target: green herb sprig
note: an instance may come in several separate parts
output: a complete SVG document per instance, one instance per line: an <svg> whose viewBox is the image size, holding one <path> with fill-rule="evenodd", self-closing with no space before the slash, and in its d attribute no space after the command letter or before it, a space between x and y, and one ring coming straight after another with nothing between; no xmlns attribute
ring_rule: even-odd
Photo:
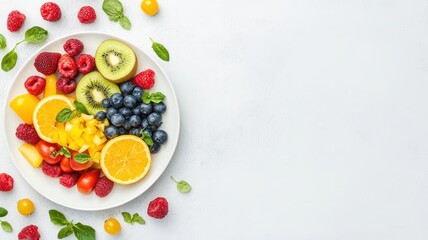
<svg viewBox="0 0 428 240"><path fill-rule="evenodd" d="M7 43L5 38L1 33L0 36L0 49L5 49L7 47Z"/></svg>
<svg viewBox="0 0 428 240"><path fill-rule="evenodd" d="M145 104L149 104L151 102L158 103L162 102L165 98L166 97L163 93L159 92L156 92L151 94L148 92L144 92L142 98L142 100Z"/></svg>
<svg viewBox="0 0 428 240"><path fill-rule="evenodd" d="M171 175L171 178L177 185L178 192L179 191L183 193L186 193L190 191L191 189L191 185L187 182L183 180L179 181L175 180Z"/></svg>
<svg viewBox="0 0 428 240"><path fill-rule="evenodd" d="M57 115L56 117L56 121L60 123L65 123L69 121L74 118L75 115L79 116L82 114L88 114L88 112L85 106L81 103L77 101L74 101L75 109L74 111L69 108L65 108L60 111Z"/></svg>
<svg viewBox="0 0 428 240"><path fill-rule="evenodd" d="M50 219L52 223L59 226L63 226L63 228L59 231L57 236L59 240L67 237L74 233L76 239L81 240L95 240L96 233L95 229L90 226L86 225L83 224L79 222L75 224L71 221L67 220L64 214L56 210L53 209L49 211L49 213Z"/></svg>
<svg viewBox="0 0 428 240"><path fill-rule="evenodd" d="M102 7L103 11L106 13L109 18L110 21L117 22L126 30L130 30L131 28L131 23L129 19L124 15L123 10L123 6L121 2L117 0L104 0Z"/></svg>
<svg viewBox="0 0 428 240"><path fill-rule="evenodd" d="M13 230L13 229L10 223L6 221L2 220L0 220L0 224L2 229L4 230L2 231L8 232L12 232ZM4 217L7 216L8 212L5 208L0 207L0 217Z"/></svg>
<svg viewBox="0 0 428 240"><path fill-rule="evenodd" d="M34 26L26 31L24 40L21 41L15 44L14 48L4 56L1 62L1 67L3 71L7 72L13 69L15 66L18 59L18 56L15 50L17 46L24 42L28 42L33 44L37 44L42 43L47 39L48 35L48 31L38 26ZM4 39L4 44L0 44L1 45L6 47L6 43ZM0 36L0 43L1 41L2 41Z"/></svg>
<svg viewBox="0 0 428 240"><path fill-rule="evenodd" d="M141 140L142 138L144 142L145 141L148 146L152 146L154 143L150 135L151 134L149 134L145 132L142 131L145 129L141 130L141 132L140 132L142 136L141 135Z"/></svg>
<svg viewBox="0 0 428 240"><path fill-rule="evenodd" d="M170 57L169 53L165 46L160 43L156 42L151 38L150 39L152 43L152 48L159 58L165 61L169 61Z"/></svg>
<svg viewBox="0 0 428 240"><path fill-rule="evenodd" d="M131 218L131 214L128 212L123 212L121 213L123 217L125 222L132 224L136 223L141 224L141 225L146 223L144 219L137 213L134 213Z"/></svg>

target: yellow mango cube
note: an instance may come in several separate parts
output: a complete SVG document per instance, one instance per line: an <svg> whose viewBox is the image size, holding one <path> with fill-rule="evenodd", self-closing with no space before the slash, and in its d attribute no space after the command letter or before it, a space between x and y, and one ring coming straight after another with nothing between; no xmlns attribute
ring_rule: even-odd
<svg viewBox="0 0 428 240"><path fill-rule="evenodd" d="M89 145L85 144L77 151L80 153L84 152L85 151L89 148Z"/></svg>
<svg viewBox="0 0 428 240"><path fill-rule="evenodd" d="M68 148L69 148L75 151L79 150L80 148L74 141L72 142L70 142L68 146Z"/></svg>
<svg viewBox="0 0 428 240"><path fill-rule="evenodd" d="M23 143L19 148L20 153L24 156L24 157L34 168L38 168L41 164L43 160L42 156L40 154L37 150L35 146L27 143Z"/></svg>
<svg viewBox="0 0 428 240"><path fill-rule="evenodd" d="M70 135L75 138L80 138L81 134L82 136L83 131L84 130L75 126L73 126L70 131Z"/></svg>

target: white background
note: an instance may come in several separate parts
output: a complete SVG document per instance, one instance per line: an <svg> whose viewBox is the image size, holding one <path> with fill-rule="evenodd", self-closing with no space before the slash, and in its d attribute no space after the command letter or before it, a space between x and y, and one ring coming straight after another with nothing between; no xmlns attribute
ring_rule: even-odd
<svg viewBox="0 0 428 240"><path fill-rule="evenodd" d="M350 240L355 239L428 239L428 193L428 2L421 0L294 0L246 1L242 0L188 1L159 0L161 11L154 17L149 17L140 12L139 1L121 0L134 27L129 32L109 21L101 9L102 1L55 1L62 7L63 17L59 22L49 23L42 20L38 10L43 1L14 0L2 1L0 9L0 32L6 36L10 47L23 38L24 30L34 25L39 25L49 30L49 40L74 32L94 30L109 32L127 38L153 56L148 36L166 45L172 55L169 63L159 61L171 78L178 96L182 118L181 135L176 154L164 174L146 193L124 206L100 212L82 212L64 208L45 199L32 189L18 173L5 148L4 137L0 132L0 172L7 172L15 178L15 189L9 193L0 193L0 205L11 210L7 218L16 228L11 235L0 231L0 239L14 239L21 228L31 223L38 225L43 239L54 239L59 228L49 223L48 210L54 208L62 211L70 218L92 225L97 231L97 239L300 239ZM103 231L103 221L111 216L121 219L120 211L139 212L148 221L145 226L122 224L123 229L119 237L110 237ZM20 66L40 45L21 44L17 50L20 58L16 68L8 73L0 72L0 105L4 106L6 90ZM170 214L163 220L152 220L145 212L149 201L158 196L165 196L170 202ZM16 34L6 30L6 14L17 8L28 16L23 29ZM93 25L81 25L76 18L77 10L84 5L93 5L99 15ZM36 212L28 217L20 216L15 209L17 200L25 197L31 198L36 204ZM194 189L188 194L178 193L169 175L189 181Z"/></svg>

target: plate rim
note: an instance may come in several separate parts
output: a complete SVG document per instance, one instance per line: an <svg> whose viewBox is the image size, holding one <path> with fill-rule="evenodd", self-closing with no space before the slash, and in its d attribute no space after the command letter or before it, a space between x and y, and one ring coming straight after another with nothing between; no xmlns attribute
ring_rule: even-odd
<svg viewBox="0 0 428 240"><path fill-rule="evenodd" d="M13 77L12 83L8 86L2 113L3 111L2 127L5 134L6 146L9 155L15 167L24 179L38 194L52 202L61 206L76 210L85 211L97 211L111 209L125 204L130 202L143 194L148 190L161 178L175 154L177 147L181 129L180 110L177 95L174 86L169 77L161 65L151 56L145 51L131 42L128 37L123 36L119 37L112 34L99 31L80 31L60 36L44 44L40 48L27 58L15 75ZM133 197L108 206L97 208L83 208L85 207L77 208L64 205L39 192L27 176L25 176L15 160L12 156L12 150L6 136L6 110L8 106L8 100L11 93L11 89L17 80L17 78L22 72L27 64L40 53L42 49L58 41L78 35L83 35L89 34L102 35L111 38L119 39L142 52L158 67L166 79L171 88L173 96L167 98L173 98L177 106L177 120L176 124L177 132L177 136L174 140L172 154L167 161L167 163L160 173L160 174L145 190Z"/></svg>

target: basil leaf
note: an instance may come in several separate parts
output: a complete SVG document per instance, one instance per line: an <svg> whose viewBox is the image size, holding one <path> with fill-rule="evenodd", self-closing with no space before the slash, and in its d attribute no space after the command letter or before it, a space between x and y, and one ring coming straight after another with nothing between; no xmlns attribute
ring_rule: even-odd
<svg viewBox="0 0 428 240"><path fill-rule="evenodd" d="M151 100L150 99L150 93L146 91L146 92L143 93L142 100L145 104L149 104Z"/></svg>
<svg viewBox="0 0 428 240"><path fill-rule="evenodd" d="M130 223L132 223L132 218L130 213L128 212L123 212L121 213L123 217L125 222Z"/></svg>
<svg viewBox="0 0 428 240"><path fill-rule="evenodd" d="M64 215L60 212L56 210L52 209L53 210L49 210L49 214L51 222L56 225L63 226L67 225L69 223Z"/></svg>
<svg viewBox="0 0 428 240"><path fill-rule="evenodd" d="M74 101L74 104L76 108L77 114L79 116L83 113L88 115L89 114L88 111L85 106L81 103L77 101Z"/></svg>
<svg viewBox="0 0 428 240"><path fill-rule="evenodd" d="M142 136L141 138L145 141L148 146L152 146L154 144L152 139L150 135L149 134L142 131L141 132Z"/></svg>
<svg viewBox="0 0 428 240"><path fill-rule="evenodd" d="M17 53L16 53L13 48L11 51L4 56L1 63L1 67L3 71L7 72L14 68L16 64L18 57Z"/></svg>
<svg viewBox="0 0 428 240"><path fill-rule="evenodd" d="M45 41L47 39L48 35L48 31L40 27L36 26L34 26L26 31L25 34L25 41L32 43L41 43Z"/></svg>
<svg viewBox="0 0 428 240"><path fill-rule="evenodd" d="M150 100L155 103L159 103L163 101L164 100L166 96L160 92L158 92L151 94L150 99Z"/></svg>
<svg viewBox="0 0 428 240"><path fill-rule="evenodd" d="M89 161L91 159L89 155L88 154L80 153L81 154L77 154L74 156L74 160L80 163L85 163Z"/></svg>
<svg viewBox="0 0 428 240"><path fill-rule="evenodd" d="M8 213L8 211L4 208L0 207L0 217L5 217Z"/></svg>
<svg viewBox="0 0 428 240"><path fill-rule="evenodd" d="M64 108L58 113L56 117L56 121L60 123L65 123L73 119L74 115L73 111L72 110L68 108Z"/></svg>
<svg viewBox="0 0 428 240"><path fill-rule="evenodd" d="M123 17L123 7L121 3L117 0L104 0L102 7L103 11L108 15L111 21L117 21L121 18Z"/></svg>
<svg viewBox="0 0 428 240"><path fill-rule="evenodd" d="M1 33L0 36L0 49L5 49L7 47L7 43L5 38Z"/></svg>
<svg viewBox="0 0 428 240"><path fill-rule="evenodd" d="M165 61L169 61L170 58L168 50L161 44L156 42L151 38L150 39L152 42L152 48L156 54L157 54L159 58Z"/></svg>
<svg viewBox="0 0 428 240"><path fill-rule="evenodd" d="M58 233L57 237L58 239L62 239L67 237L71 235L74 231L73 229L73 225L71 224L69 224L69 225L61 229Z"/></svg>
<svg viewBox="0 0 428 240"><path fill-rule="evenodd" d="M132 223L136 222L137 223L141 224L145 224L145 220L141 217L140 217L138 213L135 213L132 218Z"/></svg>
<svg viewBox="0 0 428 240"><path fill-rule="evenodd" d="M126 30L130 30L131 28L131 23L129 19L125 16L123 16L123 17L119 19L119 22L123 29L124 28Z"/></svg>
<svg viewBox="0 0 428 240"><path fill-rule="evenodd" d="M176 182L178 191L183 192L181 193L186 193L190 191L191 189L191 188L190 184L183 180L179 181L176 181L171 175L171 179Z"/></svg>
<svg viewBox="0 0 428 240"><path fill-rule="evenodd" d="M11 224L6 221L2 221L1 224L2 229L6 232L12 232L13 228L12 228Z"/></svg>
<svg viewBox="0 0 428 240"><path fill-rule="evenodd" d="M95 240L95 233L96 235L95 229L94 229L90 226L84 225L80 223L78 223L73 226L74 234L78 240Z"/></svg>
<svg viewBox="0 0 428 240"><path fill-rule="evenodd" d="M66 147L62 147L60 150L59 154L65 156L66 158L70 158L71 157L71 153L70 152Z"/></svg>

